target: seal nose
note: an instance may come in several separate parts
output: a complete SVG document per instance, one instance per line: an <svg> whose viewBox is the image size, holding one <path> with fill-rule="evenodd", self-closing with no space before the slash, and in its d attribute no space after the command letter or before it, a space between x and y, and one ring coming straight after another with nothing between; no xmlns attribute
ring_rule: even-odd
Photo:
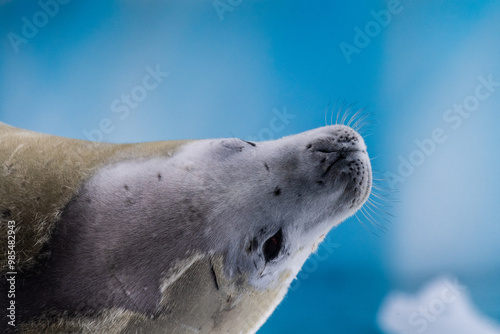
<svg viewBox="0 0 500 334"><path fill-rule="evenodd" d="M351 152L358 151L366 151L366 147L362 138L356 131L346 126L338 125L325 127L323 131L311 142L307 146L308 149L314 152L325 153L336 153L344 158Z"/></svg>
<svg viewBox="0 0 500 334"><path fill-rule="evenodd" d="M307 149L311 155L311 157L320 169L322 179L329 175L336 177L342 174L350 175L352 179L360 175L364 165L368 164L366 148L365 144L361 136L354 130L346 126L338 125L325 127L316 132L314 136L307 146Z"/></svg>

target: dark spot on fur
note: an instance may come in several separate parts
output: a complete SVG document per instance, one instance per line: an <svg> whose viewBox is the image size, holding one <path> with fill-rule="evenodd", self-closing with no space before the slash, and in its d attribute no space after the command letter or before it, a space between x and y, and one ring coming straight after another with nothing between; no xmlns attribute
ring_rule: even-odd
<svg viewBox="0 0 500 334"><path fill-rule="evenodd" d="M324 186L324 181L320 180L315 183L319 184L317 185Z"/></svg>
<svg viewBox="0 0 500 334"><path fill-rule="evenodd" d="M254 237L248 244L247 249L246 247L246 252L249 254L254 251L258 248L258 241L256 237Z"/></svg>
<svg viewBox="0 0 500 334"><path fill-rule="evenodd" d="M11 217L11 213L12 214L10 209L7 209L2 211L2 215L4 218L8 218Z"/></svg>
<svg viewBox="0 0 500 334"><path fill-rule="evenodd" d="M281 188L280 190L279 186L277 186L274 191L274 195L277 196L279 196L281 193Z"/></svg>
<svg viewBox="0 0 500 334"><path fill-rule="evenodd" d="M301 197L302 195L303 194L298 194L297 197Z"/></svg>
<svg viewBox="0 0 500 334"><path fill-rule="evenodd" d="M311 149L312 148L312 144L308 144L307 147L307 149Z"/></svg>
<svg viewBox="0 0 500 334"><path fill-rule="evenodd" d="M256 144L252 142L247 141L243 141L254 147L256 146Z"/></svg>
<svg viewBox="0 0 500 334"><path fill-rule="evenodd" d="M124 185L124 189L128 191L129 189L128 185Z"/></svg>
<svg viewBox="0 0 500 334"><path fill-rule="evenodd" d="M269 171L270 168L268 164L266 163L264 163L264 165L267 171Z"/></svg>
<svg viewBox="0 0 500 334"><path fill-rule="evenodd" d="M158 173L157 176L158 180L161 180L162 176L161 173Z"/></svg>
<svg viewBox="0 0 500 334"><path fill-rule="evenodd" d="M216 289L219 290L219 285L217 281L217 277L215 271L213 267L213 265L211 265L211 272L215 285Z"/></svg>

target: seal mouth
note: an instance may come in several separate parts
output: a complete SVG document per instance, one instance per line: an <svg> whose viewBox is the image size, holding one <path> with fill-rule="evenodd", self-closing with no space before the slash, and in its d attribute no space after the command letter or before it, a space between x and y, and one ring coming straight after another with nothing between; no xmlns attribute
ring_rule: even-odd
<svg viewBox="0 0 500 334"><path fill-rule="evenodd" d="M326 166L326 168L323 173L322 176L323 177L327 176L331 171L333 167L338 167L342 164L347 162L347 158L352 154L359 152L362 152L359 150L342 150L338 151L333 151L329 152L323 151L318 151L324 153L329 153L331 154L336 153L336 155L330 162L326 161L325 160Z"/></svg>

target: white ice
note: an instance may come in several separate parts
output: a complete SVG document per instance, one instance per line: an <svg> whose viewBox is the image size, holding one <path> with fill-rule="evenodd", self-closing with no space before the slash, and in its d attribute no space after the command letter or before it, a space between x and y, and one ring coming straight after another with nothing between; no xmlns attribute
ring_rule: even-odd
<svg viewBox="0 0 500 334"><path fill-rule="evenodd" d="M391 292L385 299L380 308L377 320L381 330L386 334L500 334L500 325L480 313L472 303L465 287L460 285L457 280L445 277L440 277L430 282L414 295L407 294L400 292Z"/></svg>

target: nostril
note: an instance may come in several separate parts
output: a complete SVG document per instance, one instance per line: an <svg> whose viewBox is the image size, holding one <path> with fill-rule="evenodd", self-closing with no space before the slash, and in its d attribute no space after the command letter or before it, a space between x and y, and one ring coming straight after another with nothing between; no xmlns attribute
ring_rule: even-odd
<svg viewBox="0 0 500 334"><path fill-rule="evenodd" d="M337 141L339 143L350 143L352 144L358 141L358 138L355 136L349 135L345 135L347 136L340 136Z"/></svg>

